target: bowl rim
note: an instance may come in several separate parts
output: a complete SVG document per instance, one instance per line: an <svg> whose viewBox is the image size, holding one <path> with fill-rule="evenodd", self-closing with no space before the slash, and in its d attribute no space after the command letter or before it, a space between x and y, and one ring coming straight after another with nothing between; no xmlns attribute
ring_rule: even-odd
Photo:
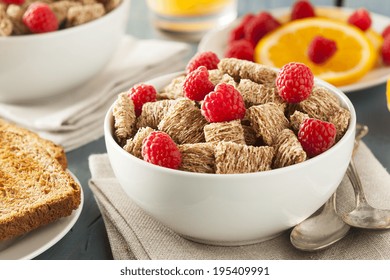
<svg viewBox="0 0 390 280"><path fill-rule="evenodd" d="M101 17L74 27L62 29L50 32L34 34L15 35L5 36L0 36L0 43L7 42L14 42L28 40L33 40L51 38L60 36L65 35L69 35L75 32L81 32L83 29L92 28L96 25L104 24L105 22L109 21L114 17L116 17L118 13L120 13L122 9L129 8L130 2L132 0L122 0L119 5L112 10L105 14Z"/></svg>
<svg viewBox="0 0 390 280"><path fill-rule="evenodd" d="M354 138L356 122L356 112L352 103L348 97L338 88L324 81L314 77L315 85L317 85L325 87L335 94L344 106L343 107L349 110L351 115L348 127L344 135L338 142L325 152L312 158L307 159L303 162L285 167L263 171L247 173L225 174L201 173L179 170L163 167L149 163L139 158L138 158L127 152L115 141L111 124L111 119L113 119L112 111L115 101L111 105L104 118L104 133L105 141L123 156L135 161L147 168L151 168L152 171L167 173L169 175L178 176L176 175L193 177L218 178L225 178L229 179L255 176L258 177L273 175L279 175L289 171L292 172L296 169L303 168L307 165L320 161L321 159L334 151L351 137ZM172 76L184 74L184 71L166 74L145 82L153 84L154 81L166 78Z"/></svg>

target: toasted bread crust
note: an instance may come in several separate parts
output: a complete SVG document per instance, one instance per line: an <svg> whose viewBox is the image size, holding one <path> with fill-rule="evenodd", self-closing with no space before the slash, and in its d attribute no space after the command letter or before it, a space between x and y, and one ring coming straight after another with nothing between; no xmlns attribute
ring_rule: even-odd
<svg viewBox="0 0 390 280"><path fill-rule="evenodd" d="M81 191L80 187L73 178L42 144L42 143L29 133L25 134L18 130L13 131L7 130L0 130L0 240L5 240L18 236L63 217L69 216L75 208L77 209L81 201Z"/></svg>
<svg viewBox="0 0 390 280"><path fill-rule="evenodd" d="M10 131L22 135L28 138L36 144L47 150L48 153L60 163L64 170L67 168L67 160L65 152L62 146L56 144L46 139L42 138L37 134L27 129L23 128L11 123L4 120L0 118L0 131Z"/></svg>

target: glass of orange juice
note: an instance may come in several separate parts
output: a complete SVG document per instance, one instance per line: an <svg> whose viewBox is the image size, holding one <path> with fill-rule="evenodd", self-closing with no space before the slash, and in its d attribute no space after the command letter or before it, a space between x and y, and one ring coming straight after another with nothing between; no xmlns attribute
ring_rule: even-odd
<svg viewBox="0 0 390 280"><path fill-rule="evenodd" d="M227 24L234 20L237 16L237 0L147 0L148 6L152 14L153 21L156 27L162 30L175 33L202 33L215 27Z"/></svg>

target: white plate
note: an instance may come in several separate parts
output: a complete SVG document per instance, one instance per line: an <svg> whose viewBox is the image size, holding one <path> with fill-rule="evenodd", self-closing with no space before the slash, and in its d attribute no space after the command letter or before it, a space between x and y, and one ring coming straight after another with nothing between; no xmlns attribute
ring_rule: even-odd
<svg viewBox="0 0 390 280"><path fill-rule="evenodd" d="M0 260L32 259L47 250L64 237L77 221L81 213L84 201L83 192L81 185L77 178L69 170L69 172L80 186L81 192L81 201L79 206L70 216L60 219L55 222L32 231L20 237L7 241L0 241Z"/></svg>
<svg viewBox="0 0 390 280"><path fill-rule="evenodd" d="M201 40L198 47L198 52L209 51L213 51L220 57L224 57L224 53L226 46L226 40L231 29L238 24L241 19L239 19L227 26L209 31ZM345 92L351 92L368 88L384 83L390 77L390 67L380 67L374 69L368 73L359 81L349 85L339 87L339 89ZM372 21L372 28L380 34L386 26L390 24L390 18L379 14L371 13ZM289 12L290 8L282 8L269 11L276 17L287 14ZM345 8L341 9L347 13L351 13L354 9Z"/></svg>

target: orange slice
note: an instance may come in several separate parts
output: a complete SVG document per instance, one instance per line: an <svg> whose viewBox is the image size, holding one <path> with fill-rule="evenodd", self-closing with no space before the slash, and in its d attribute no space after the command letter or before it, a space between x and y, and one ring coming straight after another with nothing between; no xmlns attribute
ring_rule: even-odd
<svg viewBox="0 0 390 280"><path fill-rule="evenodd" d="M331 19L346 23L348 18L352 11L348 11L341 8L333 7L314 7L316 17L319 17ZM377 32L371 28L370 28L365 31L365 34L372 43L375 48L378 52L383 42L383 37ZM279 21L284 24L290 21L290 10L284 14L280 15L278 18Z"/></svg>
<svg viewBox="0 0 390 280"><path fill-rule="evenodd" d="M374 67L378 56L375 46L360 29L346 23L336 20L318 17L292 21L283 25L279 28L268 34L259 41L255 49L255 61L259 63L279 68L290 62L301 62L310 67L316 77L338 86L350 84L358 80ZM318 35L337 41L336 42L338 50L329 60L322 64L316 64L310 61L307 55L307 50L309 45L313 38Z"/></svg>

